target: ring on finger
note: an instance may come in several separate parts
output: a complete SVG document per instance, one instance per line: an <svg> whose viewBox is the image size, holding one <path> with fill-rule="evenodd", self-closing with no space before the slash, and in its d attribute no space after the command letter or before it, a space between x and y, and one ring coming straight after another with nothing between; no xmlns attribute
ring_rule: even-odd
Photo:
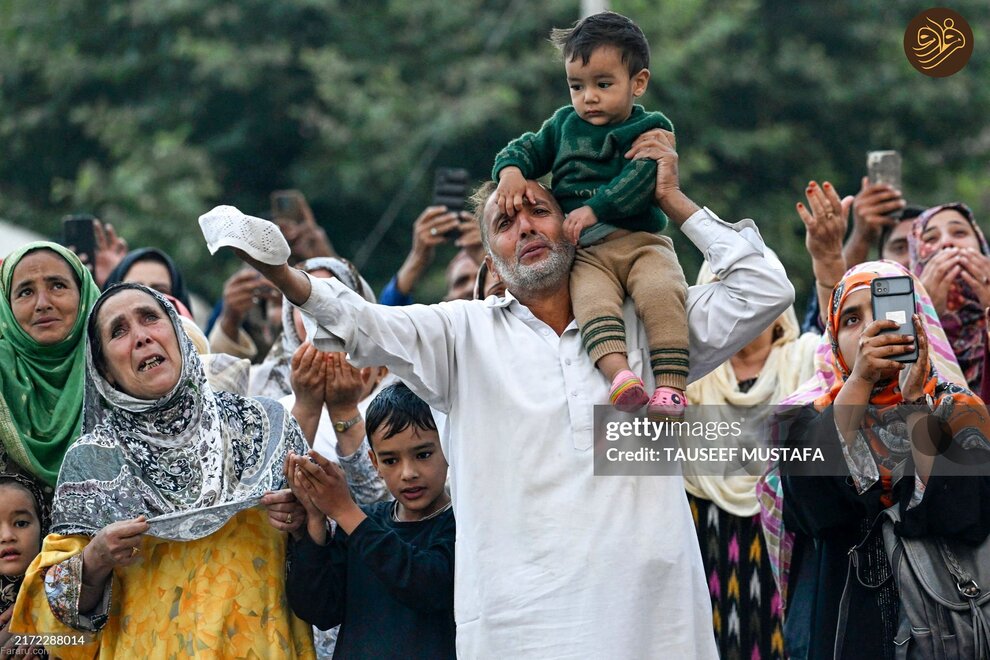
<svg viewBox="0 0 990 660"><path fill-rule="evenodd" d="M137 546L133 547L132 546L131 557L137 556L136 555L138 554L139 550Z"/></svg>
<svg viewBox="0 0 990 660"><path fill-rule="evenodd" d="M438 233L438 231L436 227L434 227L430 229L430 235L435 237Z"/></svg>
<svg viewBox="0 0 990 660"><path fill-rule="evenodd" d="M286 519L286 524L292 524L292 517L291 513L288 513Z"/></svg>

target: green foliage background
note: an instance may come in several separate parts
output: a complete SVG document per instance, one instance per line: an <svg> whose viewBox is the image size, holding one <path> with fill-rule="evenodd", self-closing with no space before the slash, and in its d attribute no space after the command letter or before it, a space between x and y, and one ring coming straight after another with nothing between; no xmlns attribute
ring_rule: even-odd
<svg viewBox="0 0 990 660"><path fill-rule="evenodd" d="M267 213L270 190L294 186L304 191L341 254L352 257L395 198L395 222L362 270L377 289L396 271L409 247L411 222L430 199L433 167L463 165L479 178L487 176L494 153L511 138L537 126L568 98L559 57L545 39L551 27L569 25L579 16L577 1L471 0L302 0L211 2L203 0L12 0L0 3L0 217L54 236L63 213L88 210L117 225L132 246L159 245L177 257L195 290L217 296L224 277L235 268L232 258L209 258L195 222L198 215L220 202L257 214ZM726 218L753 217L789 269L801 297L811 284L801 225L793 207L809 178L828 179L844 194L857 191L869 148L897 148L904 153L905 191L910 201L923 204L962 199L983 219L990 213L990 131L985 120L990 103L987 3L967 0L952 4L973 26L975 53L965 70L947 79L929 79L912 69L903 55L903 31L911 18L931 3L879 0L830 2L766 0L615 0L611 7L640 23L653 46L652 81L644 105L665 111L677 128L684 191ZM439 298L446 253L442 253L419 298ZM686 272L693 277L701 256L679 240Z"/></svg>

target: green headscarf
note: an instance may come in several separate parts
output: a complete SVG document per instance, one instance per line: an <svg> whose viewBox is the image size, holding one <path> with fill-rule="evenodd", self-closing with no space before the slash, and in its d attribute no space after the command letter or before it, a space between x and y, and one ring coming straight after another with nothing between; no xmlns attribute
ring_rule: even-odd
<svg viewBox="0 0 990 660"><path fill-rule="evenodd" d="M88 270L74 253L59 245L49 242L33 242L10 254L0 268L0 433L0 441L11 458L23 468L45 483L55 486L65 451L79 435L82 423L86 355L85 326L88 313L100 292ZM12 279L15 268L26 254L40 249L48 249L63 258L75 273L80 284L80 306L74 325L66 338L56 344L42 346L23 330L15 319L10 303Z"/></svg>

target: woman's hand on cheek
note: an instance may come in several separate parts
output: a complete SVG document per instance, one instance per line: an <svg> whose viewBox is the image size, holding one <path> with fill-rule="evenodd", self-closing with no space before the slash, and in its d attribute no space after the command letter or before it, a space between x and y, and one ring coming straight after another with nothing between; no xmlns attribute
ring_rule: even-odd
<svg viewBox="0 0 990 660"><path fill-rule="evenodd" d="M941 315L946 311L949 292L952 286L962 275L962 268L960 252L953 248L941 250L925 265L919 278L927 291L937 314Z"/></svg>
<svg viewBox="0 0 990 660"><path fill-rule="evenodd" d="M990 304L990 257L970 250L960 250L958 254L961 267L960 278L966 282L977 296L982 307L987 308Z"/></svg>

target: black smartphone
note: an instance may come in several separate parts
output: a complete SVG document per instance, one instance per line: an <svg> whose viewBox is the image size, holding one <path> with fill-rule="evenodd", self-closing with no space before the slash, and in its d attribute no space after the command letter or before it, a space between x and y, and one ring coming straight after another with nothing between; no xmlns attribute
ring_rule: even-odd
<svg viewBox="0 0 990 660"><path fill-rule="evenodd" d="M71 246L76 254L80 256L85 255L87 265L91 271L95 262L95 250L96 252L94 225L96 218L90 214L76 214L65 216L62 221L62 245Z"/></svg>
<svg viewBox="0 0 990 660"><path fill-rule="evenodd" d="M897 329L884 330L881 334L899 334L911 336L915 340L914 350L910 353L891 357L892 360L905 363L917 362L918 356L917 339L913 319L915 311L915 298L912 278L908 276L875 278L872 282L871 291L872 308L874 320L892 320L899 324Z"/></svg>
<svg viewBox="0 0 990 660"><path fill-rule="evenodd" d="M435 173L434 184L433 205L442 205L447 207L448 211L455 213L459 213L464 210L469 183L469 172L463 168L451 168L443 167L437 169ZM445 233L445 238L452 241L460 236L460 229L457 227Z"/></svg>
<svg viewBox="0 0 990 660"><path fill-rule="evenodd" d="M303 212L304 197L299 190L279 190L271 193L270 197L272 218L277 224L279 220L288 221L297 224L301 224L305 222L305 216Z"/></svg>

